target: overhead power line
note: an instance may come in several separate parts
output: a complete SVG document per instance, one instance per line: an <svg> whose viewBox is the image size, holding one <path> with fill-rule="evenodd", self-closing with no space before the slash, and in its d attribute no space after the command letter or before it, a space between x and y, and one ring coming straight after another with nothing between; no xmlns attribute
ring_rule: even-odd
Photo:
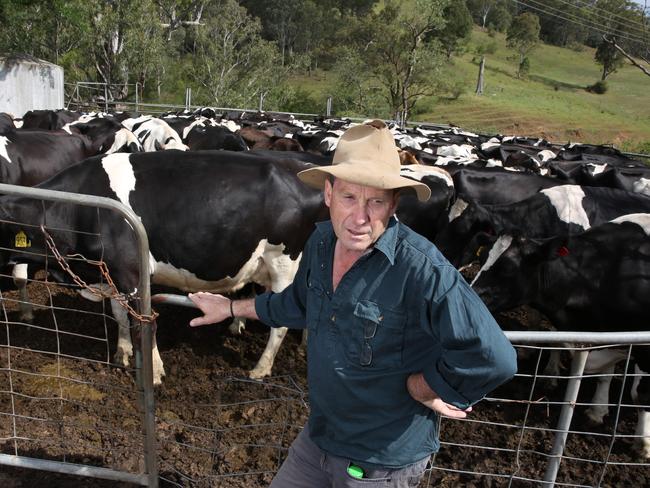
<svg viewBox="0 0 650 488"><path fill-rule="evenodd" d="M521 5L550 16L562 19L574 24L579 25L588 29L591 29L602 34L606 34L615 36L620 39L626 39L632 42L640 45L646 47L648 43L648 40L638 37L627 35L615 29L603 29L602 26L597 26L593 24L585 23L582 19L578 20L575 16L572 18L549 11L545 8L529 4L521 0L514 0ZM527 0L537 3L535 0Z"/></svg>
<svg viewBox="0 0 650 488"><path fill-rule="evenodd" d="M585 0L576 0L577 4L582 7L593 12L600 11L605 14L595 14L600 17L606 19L613 17L618 18L626 22L636 24L642 28L646 33L648 28L647 23L636 21L614 12L607 11L607 10L597 6L588 4ZM559 0L563 3L568 4L572 4L564 0ZM638 11L643 12L642 7Z"/></svg>
<svg viewBox="0 0 650 488"><path fill-rule="evenodd" d="M626 38L626 39L643 43L647 43L648 42L647 38L641 37L635 34L599 24L595 21L588 18L579 17L573 13L567 12L545 4L538 0L525 0L531 2L539 6L526 5L529 7L538 9L547 15L551 15L557 17L562 18L569 21L598 31L602 33L613 35L619 38ZM559 13L550 12L550 10L552 10ZM562 14L569 17L563 17ZM518 2L524 4L523 2Z"/></svg>

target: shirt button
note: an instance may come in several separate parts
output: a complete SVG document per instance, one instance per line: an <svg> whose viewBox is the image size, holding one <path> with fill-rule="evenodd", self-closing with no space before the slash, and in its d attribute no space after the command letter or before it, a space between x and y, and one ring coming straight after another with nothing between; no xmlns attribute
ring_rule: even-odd
<svg viewBox="0 0 650 488"><path fill-rule="evenodd" d="M335 314L334 313L331 317L331 321L334 322L335 322L336 318Z"/></svg>
<svg viewBox="0 0 650 488"><path fill-rule="evenodd" d="M325 264L323 263L321 263L320 267L322 270L325 269Z"/></svg>

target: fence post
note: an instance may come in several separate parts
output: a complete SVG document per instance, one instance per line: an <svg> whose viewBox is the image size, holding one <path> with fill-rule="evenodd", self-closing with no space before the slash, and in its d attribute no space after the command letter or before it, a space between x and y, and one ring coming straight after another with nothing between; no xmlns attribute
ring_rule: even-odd
<svg viewBox="0 0 650 488"><path fill-rule="evenodd" d="M135 110L136 114L139 114L139 96L138 91L140 84L139 82L136 82L135 89Z"/></svg>
<svg viewBox="0 0 650 488"><path fill-rule="evenodd" d="M572 361L569 381L566 388L563 405L558 422L557 431L551 453L549 463L545 472L544 479L544 486L554 487L571 423L576 401L589 352L583 350L576 353Z"/></svg>
<svg viewBox="0 0 650 488"><path fill-rule="evenodd" d="M260 93L259 108L259 112L262 112L263 110L264 93Z"/></svg>
<svg viewBox="0 0 650 488"><path fill-rule="evenodd" d="M326 116L330 117L332 113L332 96L328 96L326 104Z"/></svg>
<svg viewBox="0 0 650 488"><path fill-rule="evenodd" d="M191 102L191 87L186 87L185 98L185 110L188 111L190 110Z"/></svg>
<svg viewBox="0 0 650 488"><path fill-rule="evenodd" d="M105 106L105 112L108 113L108 92L107 85L105 82L104 86L104 90Z"/></svg>

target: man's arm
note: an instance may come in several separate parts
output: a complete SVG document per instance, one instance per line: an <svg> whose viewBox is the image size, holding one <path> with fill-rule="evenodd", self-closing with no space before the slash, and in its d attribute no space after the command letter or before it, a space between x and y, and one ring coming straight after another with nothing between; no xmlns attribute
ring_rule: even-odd
<svg viewBox="0 0 650 488"><path fill-rule="evenodd" d="M250 319L259 320L258 316L255 309L255 303L254 299L248 299L233 301L222 295L205 292L191 293L187 297L203 312L204 316L195 318L190 321L190 326L195 327L210 324L217 323L236 316Z"/></svg>
<svg viewBox="0 0 650 488"><path fill-rule="evenodd" d="M458 408L445 402L438 396L436 392L429 387L424 378L422 373L414 373L407 378L407 389L412 398L429 408L446 417L459 418L466 418L468 413L472 411L471 406L464 410Z"/></svg>

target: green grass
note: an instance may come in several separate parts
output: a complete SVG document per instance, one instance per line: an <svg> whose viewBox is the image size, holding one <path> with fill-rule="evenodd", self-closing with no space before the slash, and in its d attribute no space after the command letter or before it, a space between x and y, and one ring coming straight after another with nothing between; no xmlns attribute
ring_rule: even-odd
<svg viewBox="0 0 650 488"><path fill-rule="evenodd" d="M455 57L452 64L446 67L442 76L462 83L466 90L456 101L442 95L420 104L427 109L414 115L413 120L457 125L466 129L487 133L513 134L543 137L554 142L569 141L602 144L612 144L627 150L646 150L650 144L650 78L629 64L607 78L608 90L603 96L587 92L585 88L600 79L602 69L593 61L594 50L589 48L579 51L541 44L530 54L530 73L526 79L517 79L515 53L506 47L504 34L497 34L493 38L476 27L465 54ZM332 80L327 72L319 71L313 75L296 78L291 82L312 93L313 98L321 98L331 91ZM476 45L496 43L496 53L486 55L484 94L479 96L474 95L480 57L473 54ZM337 97L333 93L335 109Z"/></svg>

